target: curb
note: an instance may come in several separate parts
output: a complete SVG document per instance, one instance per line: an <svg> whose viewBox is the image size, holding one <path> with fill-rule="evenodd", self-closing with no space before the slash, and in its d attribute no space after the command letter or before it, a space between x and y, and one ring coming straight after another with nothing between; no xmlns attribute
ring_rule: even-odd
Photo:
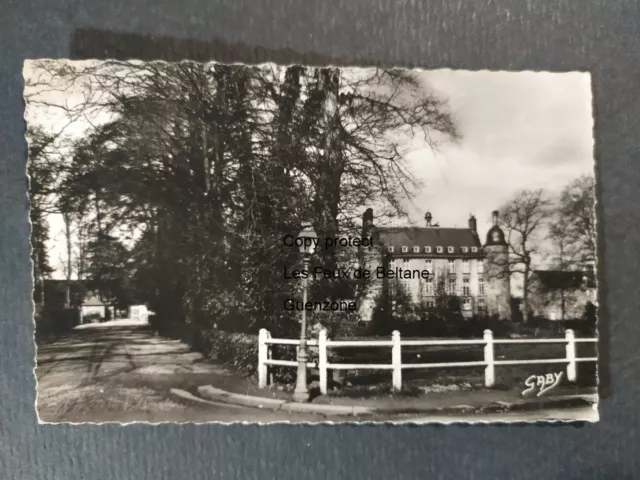
<svg viewBox="0 0 640 480"><path fill-rule="evenodd" d="M527 398L511 402L506 402L500 401L477 406L466 404L458 404L442 407L411 408L393 407L384 407L372 409L372 413L398 414L426 414L435 413L439 414L454 413L459 413L465 411L483 412L502 411L520 411L530 409L538 409L551 408L561 406L573 406L576 404L598 404L598 399L597 395L587 394L576 394L574 395L566 395L555 397L531 398Z"/></svg>
<svg viewBox="0 0 640 480"><path fill-rule="evenodd" d="M263 408L265 407L278 408L287 402L284 400L238 394L236 394L220 389L214 387L210 385L197 387L197 391L201 396L211 400L251 407Z"/></svg>
<svg viewBox="0 0 640 480"><path fill-rule="evenodd" d="M355 415L370 414L375 413L373 409L366 407L358 406L336 405L328 405L308 403L302 403L292 402L283 404L280 409L284 411L298 412L323 414L346 415Z"/></svg>
<svg viewBox="0 0 640 480"><path fill-rule="evenodd" d="M202 405L213 406L223 406L230 408L235 408L239 409L244 408L240 405L206 400L198 396L194 395L189 392L185 390L175 388L171 388L170 393L176 397L184 400L191 401L195 402Z"/></svg>
<svg viewBox="0 0 640 480"><path fill-rule="evenodd" d="M284 400L230 393L230 392L209 385L197 387L197 391L201 396L214 401L236 405L261 408L270 408L278 410L293 412L325 414L342 415L359 415L373 413L375 410L365 407L359 406L314 404L310 403L290 402Z"/></svg>
<svg viewBox="0 0 640 480"><path fill-rule="evenodd" d="M484 411L499 410L516 411L531 408L550 408L554 406L577 402L593 404L597 402L597 395L567 395L555 397L523 399L513 403L505 402L500 402L479 406L460 404L437 408L432 407L418 408L386 407L377 408L354 405L340 405L291 402L285 400L239 394L235 394L206 384L197 388L198 394L212 402L199 398L202 402L213 403L217 402L231 405L272 409L292 412L341 415L390 414L423 414L436 413L440 414L453 413L459 413L463 411Z"/></svg>

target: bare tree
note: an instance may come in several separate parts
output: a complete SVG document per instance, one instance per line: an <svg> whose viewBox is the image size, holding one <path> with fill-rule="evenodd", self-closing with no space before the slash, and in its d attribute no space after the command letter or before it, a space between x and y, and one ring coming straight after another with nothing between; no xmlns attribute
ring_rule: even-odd
<svg viewBox="0 0 640 480"><path fill-rule="evenodd" d="M558 222L565 232L567 244L567 251L575 262L582 268L586 265L595 262L596 256L596 231L594 177L586 175L571 182L561 193L558 211Z"/></svg>
<svg viewBox="0 0 640 480"><path fill-rule="evenodd" d="M539 244L542 228L548 218L550 206L550 202L545 197L542 189L535 190L523 190L518 193L500 209L499 220L500 226L505 230L506 240L509 246L509 275L518 274L522 275L523 298L522 303L523 322L526 323L529 319L528 304L529 282L531 271L532 255L539 253Z"/></svg>
<svg viewBox="0 0 640 480"><path fill-rule="evenodd" d="M549 232L547 238L551 241L554 252L552 261L555 268L563 272L572 270L574 265L574 256L571 249L572 242L570 234L562 222L560 216L556 213L549 227ZM567 290L564 282L560 282L558 292L560 298L561 320L565 320L566 316Z"/></svg>

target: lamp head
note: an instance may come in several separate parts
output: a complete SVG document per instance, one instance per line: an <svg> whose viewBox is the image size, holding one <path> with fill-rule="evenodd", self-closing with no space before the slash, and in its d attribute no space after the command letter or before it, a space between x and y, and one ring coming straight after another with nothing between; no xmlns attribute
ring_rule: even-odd
<svg viewBox="0 0 640 480"><path fill-rule="evenodd" d="M314 230L312 226L307 226L299 233L298 238L299 247L302 254L309 255L313 254L315 250L317 244L318 236Z"/></svg>

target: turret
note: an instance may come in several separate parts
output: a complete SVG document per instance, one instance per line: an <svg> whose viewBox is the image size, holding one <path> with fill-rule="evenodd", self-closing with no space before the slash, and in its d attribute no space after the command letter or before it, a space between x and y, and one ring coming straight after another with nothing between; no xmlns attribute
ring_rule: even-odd
<svg viewBox="0 0 640 480"><path fill-rule="evenodd" d="M431 212L427 211L425 215L425 222L427 227L430 227L431 225L432 220L432 216Z"/></svg>
<svg viewBox="0 0 640 480"><path fill-rule="evenodd" d="M487 233L486 240L484 247L485 258L484 263L485 287L485 292L487 311L488 315L496 315L502 320L511 320L509 253L508 247L503 230L499 226L499 215L498 211L492 211L492 226Z"/></svg>
<svg viewBox="0 0 640 480"><path fill-rule="evenodd" d="M382 247L379 242L379 234L374 223L374 212L372 208L367 208L362 217L362 238L372 238L373 246L368 247L358 246L358 267L371 271L375 271L376 267L381 266ZM370 320L372 316L376 298L382 285L362 277L358 283L357 290L358 305L360 317L363 319Z"/></svg>

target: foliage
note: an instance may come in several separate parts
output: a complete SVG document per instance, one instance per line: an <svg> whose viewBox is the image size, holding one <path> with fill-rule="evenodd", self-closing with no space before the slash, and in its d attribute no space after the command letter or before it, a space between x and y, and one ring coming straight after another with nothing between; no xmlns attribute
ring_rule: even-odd
<svg viewBox="0 0 640 480"><path fill-rule="evenodd" d="M53 139L39 128L29 127L27 134L29 141L29 186L31 206L30 211L31 233L31 256L35 283L34 287L34 301L38 304L43 303L44 291L43 280L49 277L53 270L50 265L47 244L49 238L48 225L46 220L47 206L46 198L47 187L52 181L52 172L47 160L48 149Z"/></svg>
<svg viewBox="0 0 640 480"><path fill-rule="evenodd" d="M388 214L402 214L401 201L416 187L404 163L404 139L416 137L432 148L441 140L456 139L458 134L444 102L424 88L411 74L379 69L347 71L330 68L228 66L223 64L169 63L113 61L59 64L42 60L38 78L45 78L48 92L58 90L64 95L82 90L80 103L58 105L69 117L98 118L70 150L71 155L59 155L53 164L55 176L47 182L47 192L86 234L81 270L88 283L122 306L133 297L162 313L166 321L180 321L206 329L253 332L265 326L275 334L294 334L299 327L297 315L282 309L285 298L300 298L300 282L283 279L282 267L300 267L299 252L281 244L285 234L297 234L303 224L310 222L322 237L354 233L362 205L381 200ZM351 285L336 286L334 281L319 279L311 283L310 301L353 295ZM335 249L319 250L314 261L331 270L343 260ZM26 84L29 105L50 104L38 96L38 82ZM312 319L329 325L338 324L336 317Z"/></svg>
<svg viewBox="0 0 640 480"><path fill-rule="evenodd" d="M403 287L401 282L397 282L393 288L377 297L370 326L370 332L375 335L389 335L394 330L398 330L402 335L415 336L457 336L464 335L470 324L462 315L460 297L446 292L445 283L441 278L436 288L434 305L428 305L424 302L413 302L410 293Z"/></svg>
<svg viewBox="0 0 640 480"><path fill-rule="evenodd" d="M593 176L585 175L575 180L565 187L560 196L556 212L557 224L562 226L562 232L555 231L556 237L560 236L564 244L564 260L582 266L596 261L596 252L597 248L596 239L595 194L595 182Z"/></svg>
<svg viewBox="0 0 640 480"><path fill-rule="evenodd" d="M551 202L541 188L536 190L521 190L502 206L499 213L499 224L505 231L509 252L506 260L508 269L510 275L519 274L522 280L522 302L523 322L527 323L529 319L529 310L528 299L530 286L529 284L532 271L532 262L540 247L541 233L549 217ZM504 265L491 265L492 270L500 270ZM493 262L501 262L497 259Z"/></svg>
<svg viewBox="0 0 640 480"><path fill-rule="evenodd" d="M170 321L155 314L149 316L149 325L163 335L179 338L201 353L206 357L229 367L246 376L256 374L258 359L258 336L249 334L228 332L215 328L190 325L185 326L182 322Z"/></svg>
<svg viewBox="0 0 640 480"><path fill-rule="evenodd" d="M83 316L83 322L86 323L97 323L101 321L103 317L100 313L96 312L92 312Z"/></svg>
<svg viewBox="0 0 640 480"><path fill-rule="evenodd" d="M258 337L255 335L250 335L242 333L231 333L215 329L203 329L198 332L195 348L203 353L207 358L211 358L222 364L226 365L244 375L249 376L257 372L258 354Z"/></svg>
<svg viewBox="0 0 640 480"><path fill-rule="evenodd" d="M43 330L53 333L66 333L79 324L79 310L74 308L69 309L60 309L48 310L43 316L45 324L38 325L38 329L42 326Z"/></svg>

